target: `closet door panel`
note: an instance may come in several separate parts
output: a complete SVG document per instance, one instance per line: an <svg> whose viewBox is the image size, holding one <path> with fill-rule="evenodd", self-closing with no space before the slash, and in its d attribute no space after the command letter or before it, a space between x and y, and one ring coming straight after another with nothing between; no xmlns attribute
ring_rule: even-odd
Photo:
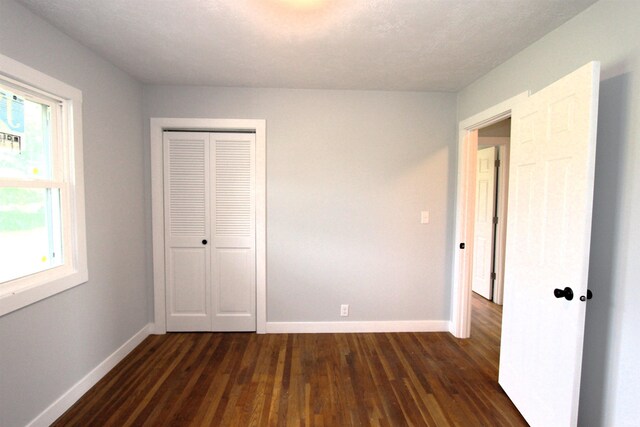
<svg viewBox="0 0 640 427"><path fill-rule="evenodd" d="M210 212L209 134L190 132L165 132L163 137L164 151L165 249L166 281L166 318L168 331L210 331L212 322L211 285L210 277L211 255L209 240L211 219Z"/></svg>
<svg viewBox="0 0 640 427"><path fill-rule="evenodd" d="M212 177L214 192L212 211L214 239L213 253L213 330L218 331L256 331L255 300L255 134L226 133L211 134L211 163L213 167Z"/></svg>
<svg viewBox="0 0 640 427"><path fill-rule="evenodd" d="M217 249L217 265L219 266L215 279L219 284L217 298L217 313L230 313L249 314L252 312L253 300L251 293L253 276L251 273L252 264L252 254L250 250L244 249Z"/></svg>

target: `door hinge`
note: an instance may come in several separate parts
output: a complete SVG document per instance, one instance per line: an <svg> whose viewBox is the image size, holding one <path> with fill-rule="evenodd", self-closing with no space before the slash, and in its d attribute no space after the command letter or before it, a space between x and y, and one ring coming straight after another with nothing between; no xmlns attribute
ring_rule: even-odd
<svg viewBox="0 0 640 427"><path fill-rule="evenodd" d="M496 160L495 161L495 166L496 168L500 167L501 163L502 162L498 159Z"/></svg>
<svg viewBox="0 0 640 427"><path fill-rule="evenodd" d="M498 217L496 216L497 217L493 217L493 224L498 224Z"/></svg>
<svg viewBox="0 0 640 427"><path fill-rule="evenodd" d="M492 272L490 276L491 280L496 280L497 276L495 272Z"/></svg>

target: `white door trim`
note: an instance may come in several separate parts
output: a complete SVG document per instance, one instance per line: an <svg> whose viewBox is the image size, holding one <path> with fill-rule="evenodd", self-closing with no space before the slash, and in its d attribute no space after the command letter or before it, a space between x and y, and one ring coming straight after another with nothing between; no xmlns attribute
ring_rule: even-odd
<svg viewBox="0 0 640 427"><path fill-rule="evenodd" d="M165 300L164 217L163 167L162 133L166 130L201 131L254 131L256 136L256 298L256 333L266 333L266 120L186 118L150 118L150 144L152 223L154 295L154 321L153 334L166 334Z"/></svg>
<svg viewBox="0 0 640 427"><path fill-rule="evenodd" d="M469 224L467 211L475 202L475 165L468 165L471 156L475 157L476 147L471 147L465 142L467 134L472 131L489 125L510 117L513 106L529 97L529 92L523 92L475 115L459 122L459 136L457 161L458 167L456 201L456 213L454 250L452 274L452 304L451 333L458 338L466 338L470 337L471 313L471 271L473 254L471 250L459 248L460 243L465 243L467 248L473 248L473 224Z"/></svg>

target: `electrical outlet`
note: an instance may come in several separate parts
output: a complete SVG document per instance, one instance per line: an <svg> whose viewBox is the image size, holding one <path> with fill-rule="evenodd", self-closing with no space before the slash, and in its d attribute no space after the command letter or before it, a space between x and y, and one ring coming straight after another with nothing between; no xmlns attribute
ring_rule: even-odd
<svg viewBox="0 0 640 427"><path fill-rule="evenodd" d="M340 315L341 317L345 317L349 316L349 305L347 304L342 304L340 310Z"/></svg>
<svg viewBox="0 0 640 427"><path fill-rule="evenodd" d="M426 224L429 223L430 219L429 211L421 211L421 222L422 224Z"/></svg>

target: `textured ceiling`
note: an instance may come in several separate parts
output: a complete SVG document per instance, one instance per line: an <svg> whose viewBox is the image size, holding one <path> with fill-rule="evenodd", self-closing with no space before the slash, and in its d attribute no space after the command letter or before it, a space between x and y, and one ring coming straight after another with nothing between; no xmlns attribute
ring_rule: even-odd
<svg viewBox="0 0 640 427"><path fill-rule="evenodd" d="M144 83L231 86L344 89L416 90L458 91L536 40L588 7L594 0L298 0L299 6L290 6L295 0L17 0L34 12Z"/></svg>

